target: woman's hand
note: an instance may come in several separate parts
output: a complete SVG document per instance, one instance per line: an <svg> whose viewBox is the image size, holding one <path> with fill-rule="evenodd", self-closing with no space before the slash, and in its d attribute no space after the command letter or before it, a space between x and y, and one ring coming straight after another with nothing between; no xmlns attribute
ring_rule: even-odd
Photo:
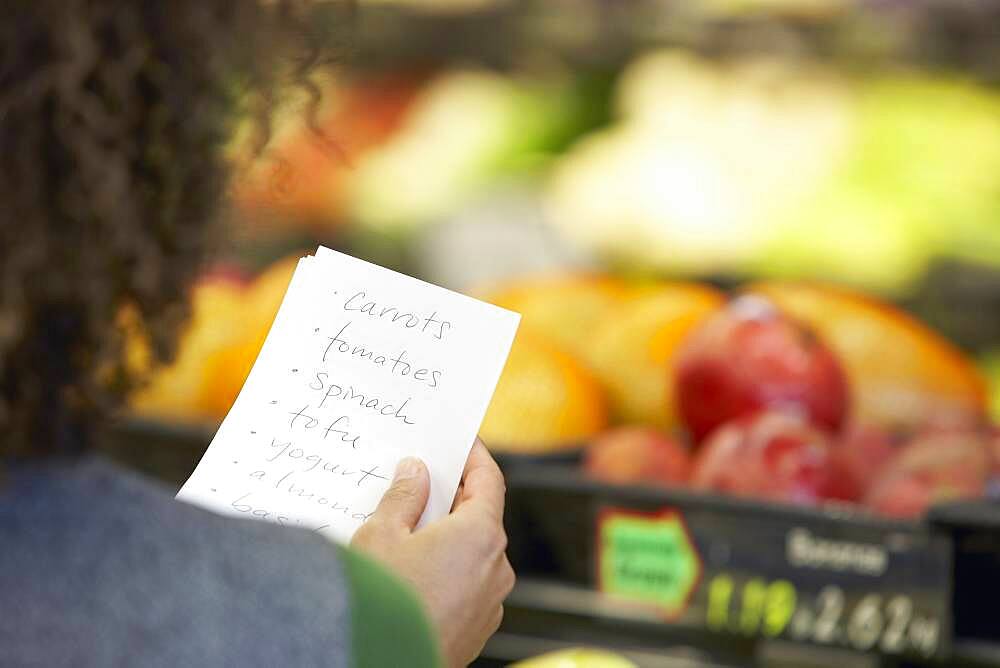
<svg viewBox="0 0 1000 668"><path fill-rule="evenodd" d="M503 613L502 603L513 587L515 576L505 553L507 538L503 528L505 486L501 471L478 438L469 456L452 512L446 517L415 530L428 499L430 482L427 468L420 460L409 458L401 461L392 484L372 516L354 535L352 546L380 561L413 585L421 596L439 636L444 657L450 666L465 666L477 657L487 640L498 629Z"/></svg>

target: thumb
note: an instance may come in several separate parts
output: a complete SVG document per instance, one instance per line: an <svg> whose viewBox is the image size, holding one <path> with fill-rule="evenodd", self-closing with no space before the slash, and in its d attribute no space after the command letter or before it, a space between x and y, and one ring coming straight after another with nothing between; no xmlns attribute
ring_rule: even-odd
<svg viewBox="0 0 1000 668"><path fill-rule="evenodd" d="M422 460L408 457L398 463L390 488L384 494L373 515L372 519L376 518L384 525L410 530L414 529L422 514L428 500L430 483L428 470Z"/></svg>

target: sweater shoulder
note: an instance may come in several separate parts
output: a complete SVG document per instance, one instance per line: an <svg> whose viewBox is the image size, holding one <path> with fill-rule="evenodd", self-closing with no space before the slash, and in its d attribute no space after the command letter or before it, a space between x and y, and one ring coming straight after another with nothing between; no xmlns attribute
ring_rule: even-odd
<svg viewBox="0 0 1000 668"><path fill-rule="evenodd" d="M93 659L89 664L202 665L210 663L256 665L350 665L350 616L348 590L337 551L321 536L253 521L222 517L175 500L170 489L99 459L89 459L70 465L47 464L10 471L0 491L0 600L27 614L0 617L0 663L79 664L80 652ZM27 653L49 652L45 657L17 655ZM43 637L60 638L60 643L43 642Z"/></svg>

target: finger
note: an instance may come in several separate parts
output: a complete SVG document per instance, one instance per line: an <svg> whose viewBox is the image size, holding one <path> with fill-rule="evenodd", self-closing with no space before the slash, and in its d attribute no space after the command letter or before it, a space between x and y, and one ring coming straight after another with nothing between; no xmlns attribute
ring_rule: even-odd
<svg viewBox="0 0 1000 668"><path fill-rule="evenodd" d="M471 449L466 462L459 485L459 490L464 492L464 488L466 479L472 471L487 464L483 457L484 453L486 458L492 461L492 458L482 441L477 436ZM462 496L456 495L457 503L462 499Z"/></svg>
<svg viewBox="0 0 1000 668"><path fill-rule="evenodd" d="M481 441L477 439L470 453L463 478L463 496L458 506L463 507L469 505L473 505L488 513L492 517L498 521L502 521L506 488L503 476L499 468Z"/></svg>
<svg viewBox="0 0 1000 668"><path fill-rule="evenodd" d="M469 471L470 465L475 465L478 461L478 446L485 447L480 438L476 437L474 443L462 474L462 478L460 482L452 506L451 513L465 500L464 487L464 480Z"/></svg>
<svg viewBox="0 0 1000 668"><path fill-rule="evenodd" d="M385 493L369 521L374 520L380 525L408 530L414 529L426 506L430 487L429 474L425 464L419 459L408 457L399 462L390 487Z"/></svg>

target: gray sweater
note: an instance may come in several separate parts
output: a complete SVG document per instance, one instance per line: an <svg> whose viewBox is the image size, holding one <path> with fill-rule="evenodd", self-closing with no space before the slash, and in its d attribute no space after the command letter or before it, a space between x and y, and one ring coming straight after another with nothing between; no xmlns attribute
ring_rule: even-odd
<svg viewBox="0 0 1000 668"><path fill-rule="evenodd" d="M77 461L46 462L0 469L0 666L430 666L436 664L436 647L418 604L407 590L375 566L311 533L247 520L224 518L174 500L169 490L94 456ZM377 647L379 629L389 629L399 655Z"/></svg>

